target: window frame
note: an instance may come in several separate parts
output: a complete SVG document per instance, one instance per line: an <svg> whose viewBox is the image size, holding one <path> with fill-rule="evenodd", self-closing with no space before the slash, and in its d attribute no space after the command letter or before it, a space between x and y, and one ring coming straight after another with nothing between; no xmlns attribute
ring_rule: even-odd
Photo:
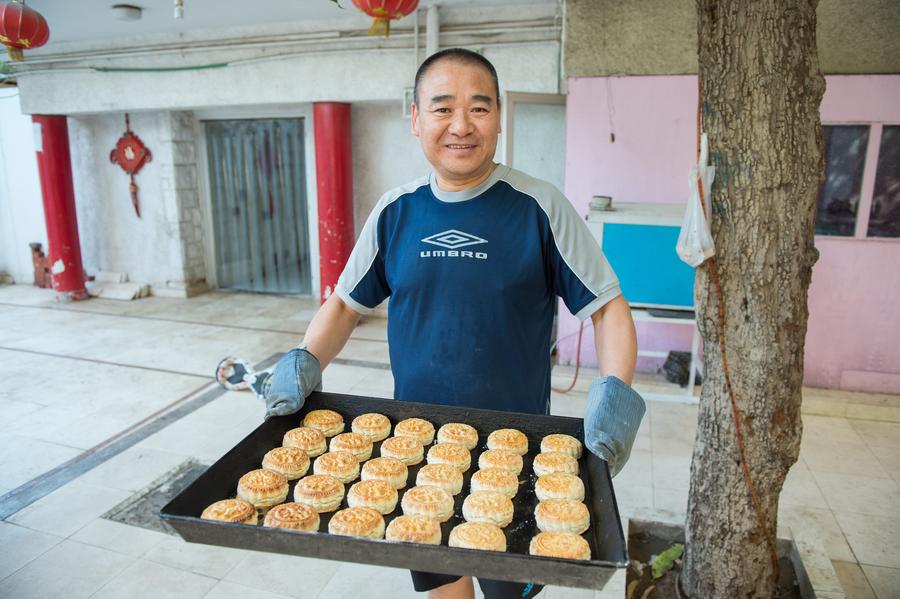
<svg viewBox="0 0 900 599"><path fill-rule="evenodd" d="M860 195L853 235L849 236L815 234L815 239L840 240L847 240L851 241L862 240L883 243L900 243L900 237L871 237L867 236L869 221L874 195L875 181L883 129L886 126L899 126L900 122L848 121L836 121L822 121L821 126L869 126L869 137L865 153Z"/></svg>

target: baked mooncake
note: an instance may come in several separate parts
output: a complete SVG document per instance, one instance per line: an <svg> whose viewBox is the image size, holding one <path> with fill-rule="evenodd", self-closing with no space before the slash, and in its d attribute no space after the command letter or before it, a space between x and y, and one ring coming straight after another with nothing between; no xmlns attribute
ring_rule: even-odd
<svg viewBox="0 0 900 599"><path fill-rule="evenodd" d="M578 462L574 457L563 453L555 452L551 453L541 453L535 456L533 463L533 469L535 474L540 477L555 472L560 472L577 475L579 471Z"/></svg>
<svg viewBox="0 0 900 599"><path fill-rule="evenodd" d="M258 512L255 506L251 503L243 499L227 499L215 502L203 510L201 517L202 519L245 524L256 525L258 522Z"/></svg>
<svg viewBox="0 0 900 599"><path fill-rule="evenodd" d="M578 476L571 474L559 472L555 472L539 477L535 483L535 493L539 501L543 501L547 499L570 499L578 501L583 501L585 496L585 488L583 482Z"/></svg>
<svg viewBox="0 0 900 599"><path fill-rule="evenodd" d="M497 468L489 468L476 471L472 476L470 482L470 488L472 493L488 491L500 493L505 496L511 499L518 493L519 485L518 477L514 473Z"/></svg>
<svg viewBox="0 0 900 599"><path fill-rule="evenodd" d="M396 489L401 489L406 486L408 477L408 466L396 458L386 457L380 457L368 460L362 467L361 474L362 480L383 480L388 482Z"/></svg>
<svg viewBox="0 0 900 599"><path fill-rule="evenodd" d="M528 440L524 433L516 429L498 429L489 434L487 441L487 445L488 449L503 450L510 451L522 456L528 453Z"/></svg>
<svg viewBox="0 0 900 599"><path fill-rule="evenodd" d="M344 431L344 421L342 416L333 410L323 409L318 410L312 410L305 415L302 422L302 426L307 427L314 428L321 431L327 437L331 437Z"/></svg>
<svg viewBox="0 0 900 599"><path fill-rule="evenodd" d="M544 437L541 442L540 448L542 453L549 453L553 452L564 453L578 459L581 457L583 447L580 441L572 436L564 434L551 434Z"/></svg>
<svg viewBox="0 0 900 599"><path fill-rule="evenodd" d="M464 423L449 423L440 427L437 433L437 439L438 443L453 443L461 445L470 450L474 449L478 443L478 431L473 427Z"/></svg>
<svg viewBox="0 0 900 599"><path fill-rule="evenodd" d="M324 453L327 448L325 435L317 429L306 427L300 427L289 430L285 434L281 444L286 447L295 447L304 450L309 457L316 457Z"/></svg>
<svg viewBox="0 0 900 599"><path fill-rule="evenodd" d="M345 490L343 483L334 477L327 475L311 475L299 480L296 484L294 491L294 502L312 506L318 513L331 512L338 508L344 498Z"/></svg>
<svg viewBox="0 0 900 599"><path fill-rule="evenodd" d="M547 499L539 503L535 509L535 518L538 528L543 532L570 532L578 534L584 533L589 527L589 511L584 503L568 499Z"/></svg>
<svg viewBox="0 0 900 599"><path fill-rule="evenodd" d="M351 423L351 430L356 433L365 435L374 443L385 439L390 435L391 427L390 421L386 416L376 413L368 413L356 417Z"/></svg>
<svg viewBox="0 0 900 599"><path fill-rule="evenodd" d="M428 464L444 464L452 466L456 468L461 472L467 472L471 465L471 452L463 446L458 444L448 443L438 443L429 449L427 456L427 460Z"/></svg>
<svg viewBox="0 0 900 599"><path fill-rule="evenodd" d="M350 507L367 507L375 510L384 515L392 512L396 507L398 500L398 492L389 482L382 480L359 481L351 486L347 494L347 502Z"/></svg>
<svg viewBox="0 0 900 599"><path fill-rule="evenodd" d="M441 543L442 536L440 525L436 520L422 516L402 515L395 518L388 524L385 535L386 540L393 542L404 542L437 545Z"/></svg>
<svg viewBox="0 0 900 599"><path fill-rule="evenodd" d="M320 519L319 514L316 509L308 505L289 502L277 505L270 509L266 515L264 522L264 527L281 528L310 532L314 532L318 531L320 524Z"/></svg>
<svg viewBox="0 0 900 599"><path fill-rule="evenodd" d="M376 510L363 507L352 507L338 511L332 516L328 526L329 534L376 539L383 538L385 531L385 524L382 515Z"/></svg>
<svg viewBox="0 0 900 599"><path fill-rule="evenodd" d="M423 445L427 445L433 442L435 434L435 430L433 424L426 420L419 418L409 418L398 422L394 429L394 436L399 437L412 437L418 439Z"/></svg>
<svg viewBox="0 0 900 599"><path fill-rule="evenodd" d="M258 508L265 509L283 502L287 496L289 488L287 477L273 470L261 469L256 469L245 474L238 480L237 491L238 498L248 501Z"/></svg>
<svg viewBox="0 0 900 599"><path fill-rule="evenodd" d="M459 469L448 464L429 464L421 467L417 475L416 485L421 486L435 486L443 489L452 495L456 495L461 492L463 483L463 476Z"/></svg>
<svg viewBox="0 0 900 599"><path fill-rule="evenodd" d="M382 457L389 457L397 459L407 465L414 465L419 463L423 460L424 454L424 448L421 442L417 439L413 437L396 436L387 439L382 442L380 451Z"/></svg>
<svg viewBox="0 0 900 599"><path fill-rule="evenodd" d="M463 517L470 522L483 522L496 525L503 528L509 525L513 518L513 502L507 497L497 492L478 492L468 495L465 499L462 507Z"/></svg>
<svg viewBox="0 0 900 599"><path fill-rule="evenodd" d="M541 532L531 539L529 550L529 554L539 556L583 560L589 560L591 556L589 544L581 535L568 532Z"/></svg>
<svg viewBox="0 0 900 599"><path fill-rule="evenodd" d="M517 476L521 473L523 466L523 460L521 455L510 451L493 449L484 451L480 454L478 464L480 469L497 468L510 472Z"/></svg>
<svg viewBox="0 0 900 599"><path fill-rule="evenodd" d="M505 552L507 547L505 536L501 528L495 525L479 522L465 522L454 527L449 536L448 545L452 547L480 550L489 550Z"/></svg>
<svg viewBox="0 0 900 599"><path fill-rule="evenodd" d="M341 451L345 451L354 455L360 463L368 460L371 456L373 448L373 443L370 438L362 434L353 432L347 433L340 433L331 438L329 448L331 452Z"/></svg>
<svg viewBox="0 0 900 599"><path fill-rule="evenodd" d="M355 456L349 452L339 451L324 454L316 459L313 465L313 470L315 474L322 474L334 476L343 483L348 483L353 481L359 476L360 470L359 462Z"/></svg>
<svg viewBox="0 0 900 599"><path fill-rule="evenodd" d="M295 447L277 447L266 453L262 461L262 468L275 471L283 475L289 480L295 480L300 478L306 474L310 465L310 460L308 454L302 449Z"/></svg>
<svg viewBox="0 0 900 599"><path fill-rule="evenodd" d="M454 504L452 496L446 491L438 487L424 486L417 486L405 491L401 501L401 506L404 515L419 515L435 519L442 523L449 520L453 513Z"/></svg>

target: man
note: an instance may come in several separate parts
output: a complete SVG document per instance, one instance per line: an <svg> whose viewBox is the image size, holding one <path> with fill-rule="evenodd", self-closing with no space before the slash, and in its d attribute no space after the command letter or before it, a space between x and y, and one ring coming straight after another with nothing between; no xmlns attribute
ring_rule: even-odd
<svg viewBox="0 0 900 599"><path fill-rule="evenodd" d="M417 71L412 109L412 129L435 172L385 194L373 210L332 295L311 321L302 346L286 354L267 383L267 416L295 413L307 395L321 384L321 372L346 343L360 316L390 297L388 337L396 399L542 414L549 413L551 330L557 295L562 297L569 310L583 319L592 318L602 378L591 386L585 418L586 447L607 461L614 475L626 461L644 410L643 400L629 387L636 359L636 337L629 306L620 293L618 281L586 227L568 201L552 185L493 162L500 126L500 102L497 75L491 63L474 52L451 48L429 57ZM431 598L473 597L472 578L412 572L416 591L430 591ZM534 596L541 589L531 584L478 580L487 599Z"/></svg>

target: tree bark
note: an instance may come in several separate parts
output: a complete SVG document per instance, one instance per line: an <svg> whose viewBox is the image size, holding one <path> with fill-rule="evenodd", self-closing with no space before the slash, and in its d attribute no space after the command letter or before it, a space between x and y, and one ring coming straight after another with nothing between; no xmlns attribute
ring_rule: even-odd
<svg viewBox="0 0 900 599"><path fill-rule="evenodd" d="M775 587L766 531L775 540L779 495L788 470L798 457L802 426L800 412L804 346L808 318L807 293L818 252L814 246L815 208L824 165L819 108L825 85L819 68L815 33L817 0L698 0L699 67L704 131L708 132L711 161L717 169L712 194L711 226L716 247L715 263L724 299L724 338L732 387L741 417L747 463L754 479L765 523L758 518L742 471L731 405L726 389L720 345L719 299L706 266L697 270L698 325L704 341L704 377L693 456L686 528L687 547L682 585L691 599L772 597Z"/></svg>

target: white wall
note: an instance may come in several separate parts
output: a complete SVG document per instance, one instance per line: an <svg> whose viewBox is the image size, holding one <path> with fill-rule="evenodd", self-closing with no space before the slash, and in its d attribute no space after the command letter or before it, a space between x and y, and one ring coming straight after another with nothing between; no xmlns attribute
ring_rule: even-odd
<svg viewBox="0 0 900 599"><path fill-rule="evenodd" d="M154 159L136 176L143 218L136 218L130 201L127 175L117 166L109 163L108 154L124 130L124 112L101 115L81 115L68 118L76 202L84 266L88 273L94 274L99 270L125 271L133 281L153 284L155 290L177 276L179 255L179 237L170 224L178 218L168 214L161 181L162 153L166 145L159 112L131 112L131 128L154 153ZM418 139L410 133L410 120L402 116L401 102L354 102L352 109L353 160L355 227L358 233L378 199L386 191L430 172L430 167L421 152ZM227 112L228 118L255 118L262 114L257 107L232 108ZM313 131L310 125L305 132L311 138ZM212 113L200 112L201 119ZM311 197L309 203L315 206L315 198Z"/></svg>
<svg viewBox="0 0 900 599"><path fill-rule="evenodd" d="M91 113L124 110L190 110L231 106L284 104L323 101L357 102L362 101L401 101L404 88L411 87L417 65L412 49L384 49L360 52L310 53L278 59L260 58L261 62L204 70L149 72L95 72L87 68L22 74L18 78L23 98L23 109L30 114L43 113L66 114ZM494 63L499 75L502 89L526 92L556 93L558 89L558 42L540 42L483 47L484 55ZM161 67L184 62L158 57L148 57L139 63L132 60L121 66L144 65ZM190 64L202 65L223 60L219 55L209 53L191 57Z"/></svg>
<svg viewBox="0 0 900 599"><path fill-rule="evenodd" d="M76 205L83 262L86 273L95 274L100 270L126 272L134 282L155 283L167 280L169 271L167 221L161 197L159 162L150 161L136 177L142 214L140 219L135 215L129 195L129 176L117 165L111 164L108 157L117 140L125 130L124 113L69 117L69 131ZM156 113L130 114L132 128L152 151L161 147Z"/></svg>
<svg viewBox="0 0 900 599"><path fill-rule="evenodd" d="M418 63L410 36L396 35L385 41L354 38L352 42L336 39L317 48L301 41L292 46L241 48L239 43L220 49L188 40L183 54L148 43L140 53L83 54L53 70L20 74L18 80L26 113L68 114L76 199L84 265L89 274L101 270L127 271L132 280L170 287L181 267L185 286L201 279L185 263L184 230L195 227L183 213L172 214L171 179L156 157L172 152L160 115L192 112L199 115L226 112L233 118L253 118L268 109L305 106L317 101L352 102L355 227L358 232L381 194L430 171L402 110L403 91L411 86ZM476 22L483 16L500 23L498 15L469 10L443 13L441 21L453 26L456 18L477 24L471 32L442 32L442 45L464 45L481 50L496 66L502 91L557 93L559 84L560 34L553 26L508 25L486 36ZM126 110L132 115L132 128L154 152L154 158L137 177L143 218L138 221L129 202L127 176L107 158L123 129ZM209 64L247 59L253 62L206 70L143 72L98 72L91 67L160 67ZM554 6L504 10L501 16L528 24L527 18L552 18ZM195 172L201 179L200 194L205 164L196 164ZM192 238L210 237L207 217L202 236L194 233ZM209 281L214 264L204 266ZM424 48L419 47L418 60L424 59ZM201 197L200 205L208 205L208 197ZM311 208L317 203L314 196L309 197ZM271 53L286 54L272 60Z"/></svg>
<svg viewBox="0 0 900 599"><path fill-rule="evenodd" d="M190 112L165 112L130 113L131 130L150 148L152 159L136 176L141 217L136 216L129 190L130 178L119 166L109 162L109 153L125 129L124 113L69 117L69 131L77 214L84 267L89 275L101 270L126 272L132 281L152 284L155 295L170 292L176 295L191 292L190 287L205 284L203 225L197 195L193 116Z"/></svg>
<svg viewBox="0 0 900 599"><path fill-rule="evenodd" d="M352 108L353 166L353 183L355 214L355 229L358 234L368 216L382 194L391 189L409 182L430 172L431 168L420 148L419 138L412 135L410 119L402 117L402 105L400 101L392 102L366 102L354 103Z"/></svg>
<svg viewBox="0 0 900 599"><path fill-rule="evenodd" d="M506 105L506 111L512 110L511 119L511 131L507 131L507 144L512 146L508 155L512 157L510 166L523 171L534 177L548 181L562 191L564 184L565 158L565 121L566 113L563 95L559 96L561 103L551 103L531 102L526 98L516 99L513 106Z"/></svg>
<svg viewBox="0 0 900 599"><path fill-rule="evenodd" d="M26 113L76 114L126 110L190 110L231 106L284 104L323 101L400 101L404 88L411 86L414 73L424 55L425 26L422 12L417 53L413 34L399 30L388 39L366 36L355 26L345 30L300 31L299 23L261 29L250 27L218 32L222 39L202 39L192 33L144 38L137 48L116 48L100 43L68 48L72 55L37 53L27 67L17 74ZM441 47L463 46L479 50L495 64L501 80L501 87L508 90L557 93L560 83L560 25L555 4L542 5L441 9ZM178 69L226 63L222 68L125 72L101 72L102 68Z"/></svg>
<svg viewBox="0 0 900 599"><path fill-rule="evenodd" d="M16 88L0 88L0 273L10 274L17 283L33 283L33 269L29 242L42 242L44 251L48 252L47 239L32 128L31 118L21 113L19 93Z"/></svg>

